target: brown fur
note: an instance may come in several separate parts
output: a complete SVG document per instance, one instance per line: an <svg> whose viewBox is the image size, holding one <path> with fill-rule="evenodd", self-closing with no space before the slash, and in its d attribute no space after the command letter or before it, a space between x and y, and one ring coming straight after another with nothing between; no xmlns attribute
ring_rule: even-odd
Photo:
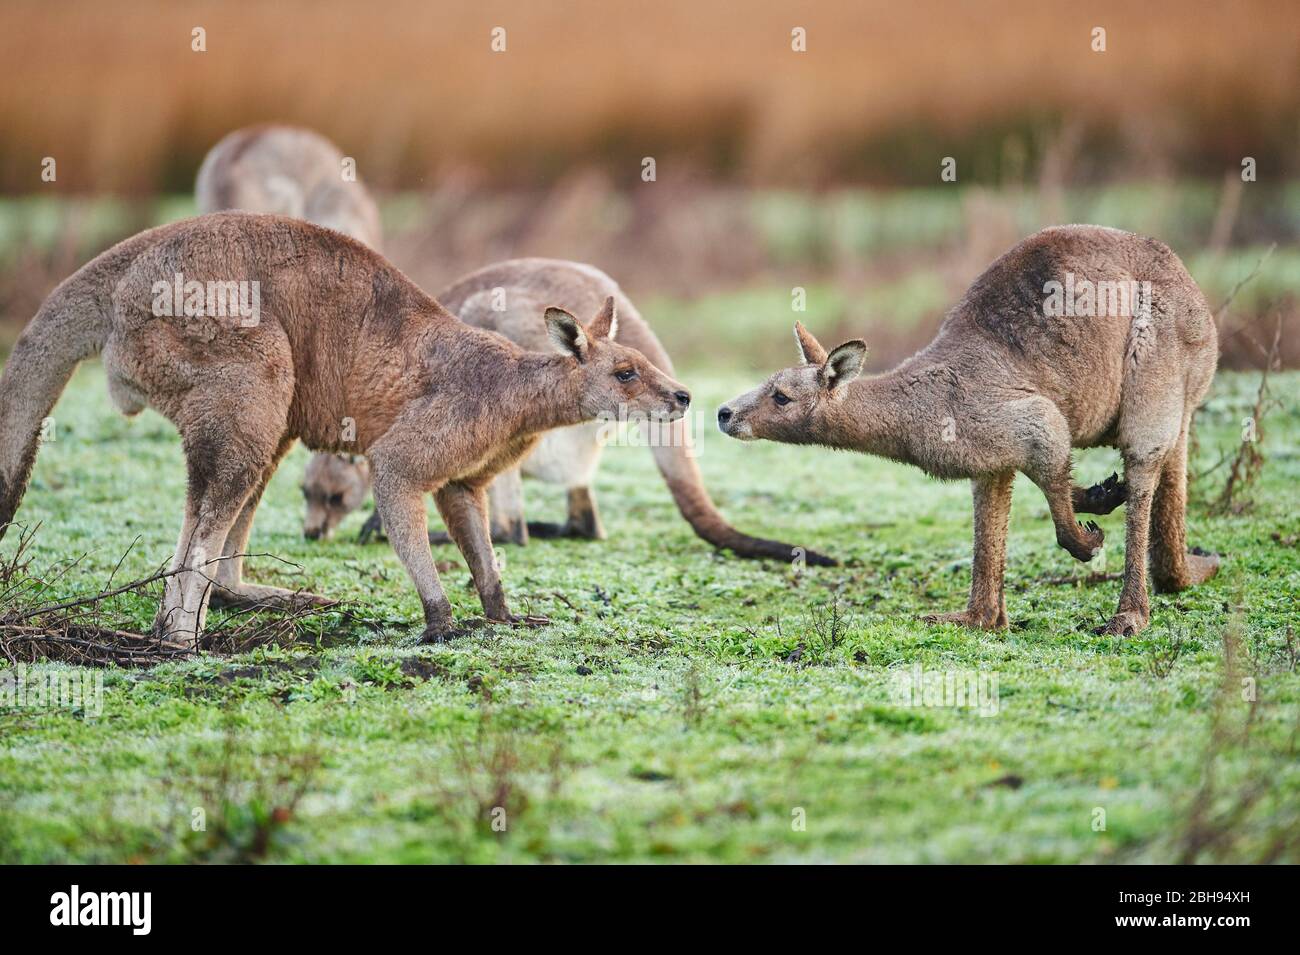
<svg viewBox="0 0 1300 955"><path fill-rule="evenodd" d="M642 353L665 374L674 375L670 358L651 329L611 277L590 265L560 260L529 258L497 263L463 277L438 294L438 301L468 324L499 333L524 348L535 351L549 350L545 329L532 318L546 304L559 304L579 314L594 310L609 295L618 303L617 341ZM605 535L591 486L601 453L600 425L582 425L547 433L516 470L501 475L490 490L493 539L523 544L533 535L602 539ZM711 501L689 445L690 431L684 419L658 434L650 449L679 509L698 536L717 547L730 549L741 557L769 557L790 561L797 550L789 544L747 535L730 526ZM562 486L568 490L568 515L564 525L526 522L519 474ZM308 485L317 496L332 495L346 483L342 474L321 470L322 485ZM810 550L803 551L807 563L833 565L833 560Z"/></svg>
<svg viewBox="0 0 1300 955"><path fill-rule="evenodd" d="M1184 532L1187 434L1191 414L1209 389L1217 358L1216 326L1201 293L1175 254L1156 240L1101 227L1071 226L1043 230L1022 242L991 265L948 315L934 342L884 375L857 380L866 346L860 341L846 343L828 354L800 325L795 329L804 361L719 409L720 428L736 438L761 438L858 450L913 464L935 477L971 479L975 498L975 545L968 609L942 618L984 628L1007 626L1003 578L1012 477L1018 469L1035 482L1046 495L1059 543L1079 560L1090 560L1104 541L1100 528L1075 522L1076 503L1102 514L1127 499L1126 566L1118 611L1104 629L1124 636L1142 630L1150 620L1145 571L1149 548L1156 587L1175 591L1202 582L1217 572L1219 558L1188 553ZM1062 317L1045 313L1046 282L1065 282L1066 273L1092 282L1137 280L1151 282L1151 308L1147 316ZM1071 484L1071 447L1116 446L1124 458L1124 482L1085 490Z"/></svg>
<svg viewBox="0 0 1300 955"><path fill-rule="evenodd" d="M537 354L460 322L376 253L346 236L289 218L224 212L150 230L107 250L55 289L21 337L0 378L0 525L10 520L26 485L42 422L78 361L101 350L113 400L129 414L151 405L171 420L181 433L189 479L183 528L155 629L169 644L195 646L214 582L234 603L323 601L241 583L238 562L220 556L243 552L256 502L282 456L297 438L315 450L365 454L374 473L376 501L396 550L420 593L430 640L452 634L451 607L440 585L427 540L424 494L431 491L469 565L488 618L511 621L487 532L485 489L498 472L513 466L547 429L580 423L624 406L677 419L684 414L690 395L637 352L605 338L615 318L612 300L586 328L565 311L547 310L547 328L566 353ZM180 272L187 281L260 281L261 321L250 327L208 317L160 317L153 314L153 285ZM615 376L630 369L636 373L629 382Z"/></svg>

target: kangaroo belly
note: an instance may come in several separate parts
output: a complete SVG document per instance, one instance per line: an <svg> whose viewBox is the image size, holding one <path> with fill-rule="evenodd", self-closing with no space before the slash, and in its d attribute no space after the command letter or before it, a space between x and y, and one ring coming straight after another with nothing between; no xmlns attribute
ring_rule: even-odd
<svg viewBox="0 0 1300 955"><path fill-rule="evenodd" d="M601 453L600 424L589 423L555 430L546 433L521 465L522 474L537 480L566 487L588 486L594 477Z"/></svg>

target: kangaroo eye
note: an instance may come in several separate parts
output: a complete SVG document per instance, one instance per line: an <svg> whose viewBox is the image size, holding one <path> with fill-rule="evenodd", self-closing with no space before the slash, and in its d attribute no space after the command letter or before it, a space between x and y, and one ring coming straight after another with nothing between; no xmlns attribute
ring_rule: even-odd
<svg viewBox="0 0 1300 955"><path fill-rule="evenodd" d="M615 372L615 377L621 382L629 382L637 378L639 373L634 369L624 369Z"/></svg>
<svg viewBox="0 0 1300 955"><path fill-rule="evenodd" d="M773 399L778 406L784 406L790 403L791 399L784 393L778 390L773 393Z"/></svg>
<svg viewBox="0 0 1300 955"><path fill-rule="evenodd" d="M329 501L329 505L333 507L341 507L343 504L343 496L341 493L337 493L330 496Z"/></svg>

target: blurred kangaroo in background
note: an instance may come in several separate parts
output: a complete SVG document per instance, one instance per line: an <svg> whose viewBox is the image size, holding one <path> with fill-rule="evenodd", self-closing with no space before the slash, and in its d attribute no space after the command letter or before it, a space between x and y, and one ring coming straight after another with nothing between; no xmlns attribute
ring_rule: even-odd
<svg viewBox="0 0 1300 955"><path fill-rule="evenodd" d="M555 352L534 353L458 320L371 249L349 237L294 219L243 213L218 213L153 229L111 247L55 288L20 337L0 375L0 536L10 521L28 485L44 422L79 361L101 352L111 399L128 416L151 406L177 425L189 475L183 524L154 631L167 645L195 649L211 597L223 605L297 608L326 598L243 582L242 561L257 503L277 465L296 439L315 450L366 455L374 474L374 497L395 550L414 582L425 612L425 640L441 640L458 633L428 545L425 494L432 491L449 531L464 555L488 619L511 622L488 530L486 488L531 450L542 432L629 410L670 420L684 416L691 396L638 352L608 339L617 317L612 297L587 326L562 309L547 309L544 321ZM223 298L234 288L257 304L252 314Z"/></svg>
<svg viewBox="0 0 1300 955"><path fill-rule="evenodd" d="M229 210L279 214L298 218L344 233L382 252L382 234L378 208L364 185L356 178L355 168L345 165L347 158L331 141L309 129L273 124L242 128L227 135L205 155L196 179L196 203L200 214Z"/></svg>
<svg viewBox="0 0 1300 955"><path fill-rule="evenodd" d="M339 231L382 252L381 221L376 204L337 145L310 129L274 124L245 127L227 135L205 155L196 180L196 202L200 214L231 210L288 215ZM311 457L302 486L305 506L304 535L311 540L330 535L342 515L362 505L370 490L370 476L364 457L320 454Z"/></svg>
<svg viewBox="0 0 1300 955"><path fill-rule="evenodd" d="M935 477L973 481L975 529L971 592L966 610L927 618L989 629L1008 626L1003 579L1013 476L1020 470L1044 491L1059 544L1080 561L1090 560L1104 543L1101 528L1077 524L1074 512L1105 513L1127 502L1125 571L1118 610L1100 632L1133 635L1148 625L1147 559L1158 590L1179 591L1214 577L1220 558L1187 550L1185 539L1187 443L1190 418L1210 387L1218 357L1216 325L1204 297L1174 252L1156 240L1100 226L1066 226L1042 230L1017 245L987 268L947 316L934 342L886 374L859 380L866 347L859 339L827 352L800 324L795 329L803 364L777 373L763 385L718 409L719 428L731 436L860 450L918 466ZM1125 478L1085 490L1071 485L1071 448L1113 446L1122 452Z"/></svg>
<svg viewBox="0 0 1300 955"><path fill-rule="evenodd" d="M612 278L592 266L563 260L528 258L496 263L460 279L437 295L438 302L470 325L497 332L529 351L547 350L546 330L534 319L539 310L555 303L579 314L595 310L609 296L617 302L617 341L640 352L665 374L674 375L672 363L656 336ZM530 536L604 539L605 533L591 488L610 423L592 423L548 432L518 467L504 471L490 487L490 515L494 541L526 544ZM710 500L691 449L688 422L682 419L646 436L656 463L680 511L697 535L716 547L729 549L741 557L769 557L789 561L798 553L790 544L745 535L731 526ZM564 524L525 521L521 475L567 488L568 516ZM310 471L305 486L309 499L357 500L348 494L352 477L335 468ZM811 550L801 551L809 564L832 565L836 562ZM363 538L379 528L373 515L363 530Z"/></svg>

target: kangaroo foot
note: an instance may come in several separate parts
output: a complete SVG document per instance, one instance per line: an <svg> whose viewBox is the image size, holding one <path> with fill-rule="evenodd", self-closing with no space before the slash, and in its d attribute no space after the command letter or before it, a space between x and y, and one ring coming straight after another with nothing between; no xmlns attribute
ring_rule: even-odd
<svg viewBox="0 0 1300 955"><path fill-rule="evenodd" d="M1087 488L1077 487L1072 488L1073 509L1077 513L1104 515L1108 514L1127 501L1127 485L1119 479L1115 472L1104 481Z"/></svg>
<svg viewBox="0 0 1300 955"><path fill-rule="evenodd" d="M247 583L241 583L232 589L217 585L212 588L209 605L213 607L231 609L250 609L273 610L294 613L316 608L332 606L336 601L321 595L303 591L294 591L283 588Z"/></svg>
<svg viewBox="0 0 1300 955"><path fill-rule="evenodd" d="M193 629L177 625L165 615L160 608L151 629L151 635L163 648L185 655L195 655L197 651L197 643ZM192 626L194 619L193 615L176 614L188 618Z"/></svg>
<svg viewBox="0 0 1300 955"><path fill-rule="evenodd" d="M1135 609L1118 611L1105 625L1094 630L1095 634L1119 636L1133 636L1145 629L1149 622L1149 610Z"/></svg>
<svg viewBox="0 0 1300 955"><path fill-rule="evenodd" d="M1208 552L1196 547L1190 549L1186 557L1190 580L1189 586L1194 586L1204 583L1217 575L1221 565L1221 557L1217 554Z"/></svg>
<svg viewBox="0 0 1300 955"><path fill-rule="evenodd" d="M439 644L445 643L457 638L465 636L470 632L468 627L457 627L449 625L430 625L425 628L418 642L420 645Z"/></svg>
<svg viewBox="0 0 1300 955"><path fill-rule="evenodd" d="M527 546L529 535L527 523L521 517L509 520L504 526L493 526L491 536L494 543L507 543L519 546Z"/></svg>
<svg viewBox="0 0 1300 955"><path fill-rule="evenodd" d="M504 544L513 544L523 546L527 544L526 536L521 540L509 535L494 531L491 535L492 543L497 545ZM427 533L430 544L434 546L454 544L454 541L446 531L436 531L432 530Z"/></svg>
<svg viewBox="0 0 1300 955"><path fill-rule="evenodd" d="M359 543L364 544L369 542L373 536L377 540L385 539L382 522L377 509L372 511L360 530L357 539Z"/></svg>
<svg viewBox="0 0 1300 955"><path fill-rule="evenodd" d="M1104 542L1104 533L1098 525L1091 521L1086 524L1078 523L1064 527L1057 525L1057 542L1079 561L1088 562L1092 560Z"/></svg>
<svg viewBox="0 0 1300 955"><path fill-rule="evenodd" d="M1004 609L989 609L973 610L969 608L962 611L924 615L921 619L926 624L952 623L973 629L988 630L1007 629L1008 620Z"/></svg>
<svg viewBox="0 0 1300 955"><path fill-rule="evenodd" d="M529 536L550 539L565 538L591 540L603 539L603 532L597 534L592 529L567 523L542 522L528 521L527 526Z"/></svg>
<svg viewBox="0 0 1300 955"><path fill-rule="evenodd" d="M1158 566L1153 569L1153 576L1156 589L1163 593L1175 593L1206 582L1217 574L1222 561L1218 554L1209 553L1197 548L1192 548L1185 553L1181 566L1170 567Z"/></svg>

